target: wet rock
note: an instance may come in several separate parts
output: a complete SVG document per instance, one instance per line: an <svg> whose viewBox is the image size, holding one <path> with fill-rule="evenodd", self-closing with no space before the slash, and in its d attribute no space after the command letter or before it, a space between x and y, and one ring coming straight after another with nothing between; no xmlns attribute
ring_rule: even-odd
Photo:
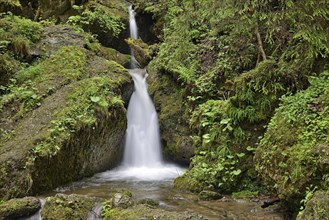
<svg viewBox="0 0 329 220"><path fill-rule="evenodd" d="M129 25L128 10L127 5L124 1L118 0L106 1L108 0L101 0L97 1L89 1L85 6L90 12L95 12L96 16L92 17L89 21L82 24L81 25L84 30L89 32L95 35L99 42L104 46L113 48L120 52L125 54L129 54L130 50L128 45L125 43L124 39L127 39L129 36ZM110 18L112 22L116 22L118 26L123 26L120 31L120 33L116 33L111 25L104 25L105 22L106 24Z"/></svg>
<svg viewBox="0 0 329 220"><path fill-rule="evenodd" d="M185 164L189 164L191 157L195 155L195 150L193 146L193 141L190 136L191 136L190 127L189 129L188 121L183 103L184 98L183 95L183 91L171 76L164 73L157 72L151 68L152 62L151 62L148 69L149 75L148 79L149 85L149 92L153 100L159 116L159 125L161 133L162 144L164 149L164 156L168 159Z"/></svg>
<svg viewBox="0 0 329 220"><path fill-rule="evenodd" d="M125 41L129 44L134 53L134 55L140 67L141 68L142 68L146 67L149 62L151 61L153 53L150 47L140 39L136 40L136 39L129 38L129 39Z"/></svg>
<svg viewBox="0 0 329 220"><path fill-rule="evenodd" d="M132 195L131 192L125 190L119 193L115 193L111 198L109 202L109 204L112 206L110 207L117 208L115 207L127 208L133 205L132 199Z"/></svg>
<svg viewBox="0 0 329 220"><path fill-rule="evenodd" d="M34 197L23 197L25 198L13 199L12 199L1 204L0 205L0 219L15 219L15 218L28 216L35 213L36 212L41 208L41 205L40 200Z"/></svg>
<svg viewBox="0 0 329 220"><path fill-rule="evenodd" d="M120 220L127 220L144 219L167 220L173 220L171 219L180 220L201 220L205 219L204 217L199 214L190 212L189 211L183 212L178 212L162 210L161 209L152 207L152 208L142 204L139 204L134 206L126 209L122 208L118 208L108 209L107 208L103 209L102 214L104 220L109 220L113 219Z"/></svg>
<svg viewBox="0 0 329 220"><path fill-rule="evenodd" d="M71 195L57 194L53 197L47 197L45 205L41 212L42 219L45 220L71 219L87 219L90 212L98 203L102 201L102 199L94 197L90 197L82 195L71 194Z"/></svg>
<svg viewBox="0 0 329 220"><path fill-rule="evenodd" d="M305 209L298 214L297 219L297 220L312 219L328 219L329 213L329 191L317 191L313 196L306 204Z"/></svg>
<svg viewBox="0 0 329 220"><path fill-rule="evenodd" d="M200 192L199 195L199 199L202 200L214 200L221 199L223 196L219 193L214 191L204 190Z"/></svg>
<svg viewBox="0 0 329 220"><path fill-rule="evenodd" d="M150 207L157 207L159 204L159 202L149 198L145 198L145 199L140 200L139 199L138 204L143 204Z"/></svg>

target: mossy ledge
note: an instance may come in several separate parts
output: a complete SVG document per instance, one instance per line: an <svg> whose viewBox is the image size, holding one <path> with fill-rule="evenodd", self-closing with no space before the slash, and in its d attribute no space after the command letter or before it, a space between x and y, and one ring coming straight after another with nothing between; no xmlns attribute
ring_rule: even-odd
<svg viewBox="0 0 329 220"><path fill-rule="evenodd" d="M132 92L133 84L128 72L120 64L98 56L93 52L83 48L82 43L75 46L63 46L49 58L43 57L39 61L15 74L14 79L0 100L0 115L4 117L0 125L1 130L0 159L0 197L6 199L39 193L46 190L52 189L58 186L113 167L121 157L123 140L126 127L126 110L124 105L129 99Z"/></svg>

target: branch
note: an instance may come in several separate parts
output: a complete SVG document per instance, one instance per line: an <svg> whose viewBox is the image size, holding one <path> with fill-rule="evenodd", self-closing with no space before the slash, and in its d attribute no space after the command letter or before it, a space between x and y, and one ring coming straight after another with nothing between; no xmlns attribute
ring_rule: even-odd
<svg viewBox="0 0 329 220"><path fill-rule="evenodd" d="M259 52L263 59L263 60L267 60L267 58L265 52L263 48L263 45L262 40L260 35L258 25L255 30L256 38L257 36L258 48Z"/></svg>

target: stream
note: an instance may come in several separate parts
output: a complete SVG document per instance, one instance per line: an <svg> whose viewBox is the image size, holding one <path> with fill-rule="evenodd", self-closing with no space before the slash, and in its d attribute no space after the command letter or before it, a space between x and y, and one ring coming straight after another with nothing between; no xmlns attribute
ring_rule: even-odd
<svg viewBox="0 0 329 220"><path fill-rule="evenodd" d="M274 205L264 209L261 206L263 201L254 199L254 201L244 200L237 200L233 199L229 196L224 196L222 199L209 201L205 201L199 200L197 194L183 192L173 189L172 183L173 179L145 181L128 179L114 180L118 172L111 170L71 184L67 186L58 188L56 190L45 195L43 197L56 195L56 193L71 194L76 194L100 197L106 199L110 198L112 193L118 192L125 188L133 193L133 201L137 201L146 198L150 198L159 202L159 208L170 211L188 211L201 214L206 219L212 220L225 219L229 219L236 220L240 219L271 220L280 220L284 219L283 215L278 206Z"/></svg>

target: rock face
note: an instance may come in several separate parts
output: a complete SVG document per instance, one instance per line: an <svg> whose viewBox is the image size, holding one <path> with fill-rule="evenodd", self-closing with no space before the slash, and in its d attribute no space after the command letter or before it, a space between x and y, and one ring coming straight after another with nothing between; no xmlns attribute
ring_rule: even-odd
<svg viewBox="0 0 329 220"><path fill-rule="evenodd" d="M188 126L186 117L184 116L185 112L183 105L182 91L170 76L168 75L155 72L151 69L148 69L150 75L148 79L149 83L149 91L152 97L159 115L159 123L164 151L165 157L184 164L189 164L191 158L194 154L193 142L190 136L190 130Z"/></svg>
<svg viewBox="0 0 329 220"><path fill-rule="evenodd" d="M329 192L327 191L317 191L309 201L307 202L304 210L298 214L297 219L297 220L312 219L327 219L329 215Z"/></svg>
<svg viewBox="0 0 329 220"><path fill-rule="evenodd" d="M39 56L43 58L41 61L21 71L14 76L17 81L13 90L1 97L0 102L1 106L0 115L1 120L0 127L7 135L0 134L0 197L5 199L33 194L56 187L60 185L110 168L116 165L122 154L122 141L125 135L126 123L126 111L124 104L128 102L133 89L133 83L129 74L120 64L96 55L93 51L84 48L85 43L82 35L77 33L67 26L54 26L43 30L44 38L35 47ZM61 33L62 38L58 35L57 31ZM20 92L16 93L17 88Z"/></svg>
<svg viewBox="0 0 329 220"><path fill-rule="evenodd" d="M39 199L38 199L34 197L23 197L25 198L16 199L12 199L1 204L0 205L0 219L16 219L16 218L29 216L34 213L38 211L41 207L41 203L40 203Z"/></svg>

